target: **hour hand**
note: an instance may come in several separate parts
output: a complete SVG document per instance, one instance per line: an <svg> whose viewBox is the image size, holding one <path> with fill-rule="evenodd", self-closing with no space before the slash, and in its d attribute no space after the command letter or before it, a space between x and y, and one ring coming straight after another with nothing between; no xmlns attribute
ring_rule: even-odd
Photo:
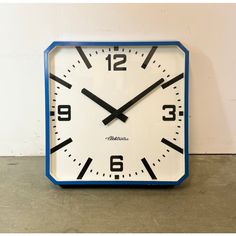
<svg viewBox="0 0 236 236"><path fill-rule="evenodd" d="M102 107L111 113L113 113L117 111L116 109L98 97L88 90L84 88L81 91L82 95L83 94ZM122 121L125 122L128 118L128 117L121 113L118 113L116 117Z"/></svg>

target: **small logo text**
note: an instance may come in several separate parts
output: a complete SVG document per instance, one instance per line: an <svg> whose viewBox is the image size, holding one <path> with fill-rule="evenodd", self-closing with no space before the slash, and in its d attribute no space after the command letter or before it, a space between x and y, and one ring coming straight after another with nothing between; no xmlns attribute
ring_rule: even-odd
<svg viewBox="0 0 236 236"><path fill-rule="evenodd" d="M130 140L126 137L114 136L109 136L104 138L107 140L110 141L126 141Z"/></svg>

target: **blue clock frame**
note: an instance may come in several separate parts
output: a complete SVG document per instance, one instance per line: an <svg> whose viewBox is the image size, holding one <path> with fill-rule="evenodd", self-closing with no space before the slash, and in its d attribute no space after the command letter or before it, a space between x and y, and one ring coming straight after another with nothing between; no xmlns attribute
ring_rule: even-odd
<svg viewBox="0 0 236 236"><path fill-rule="evenodd" d="M46 137L46 162L45 160L46 168L46 175L54 184L62 186L69 185L75 185L79 186L88 185L98 185L105 186L103 185L118 186L148 186L171 185L178 185L184 181L189 175L189 167L188 144L188 98L189 66L189 52L185 46L181 42L177 41L150 41L146 42L142 41L130 42L88 42L66 41L54 41L44 52L44 65L45 87L45 105ZM185 145L185 174L177 181L58 181L53 178L50 173L50 125L49 94L49 89L48 66L48 53L58 46L176 46L180 48L184 52L185 56L185 90L184 105L185 109L184 116L185 123L184 125L185 135L184 139Z"/></svg>

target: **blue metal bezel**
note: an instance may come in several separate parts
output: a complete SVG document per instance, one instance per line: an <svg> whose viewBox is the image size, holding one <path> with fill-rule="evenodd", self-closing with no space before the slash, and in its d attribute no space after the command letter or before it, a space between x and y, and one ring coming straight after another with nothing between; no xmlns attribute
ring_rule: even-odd
<svg viewBox="0 0 236 236"><path fill-rule="evenodd" d="M81 185L79 186L88 185L93 185L130 186L143 186L166 185L178 185L184 181L189 175L189 167L188 144L188 92L189 70L189 51L178 41L166 41L130 42L85 42L63 41L54 41L44 52L44 62L45 84L45 104L46 136L46 175L54 184L59 185ZM50 173L50 138L49 99L49 89L48 66L48 53L58 46L176 46L180 48L184 52L185 56L185 95L184 108L185 106L184 115L185 124L184 128L185 134L184 140L185 144L185 174L177 181L58 181L53 178Z"/></svg>

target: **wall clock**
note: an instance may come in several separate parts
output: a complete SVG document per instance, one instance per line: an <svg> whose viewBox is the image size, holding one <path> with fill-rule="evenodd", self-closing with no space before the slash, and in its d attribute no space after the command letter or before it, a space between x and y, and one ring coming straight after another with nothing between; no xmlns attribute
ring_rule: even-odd
<svg viewBox="0 0 236 236"><path fill-rule="evenodd" d="M54 183L60 185L83 185L87 184L112 185L176 185L182 182L188 175L188 70L189 58L187 49L178 41L169 42L54 42L45 50L45 79L46 101L46 175Z"/></svg>

